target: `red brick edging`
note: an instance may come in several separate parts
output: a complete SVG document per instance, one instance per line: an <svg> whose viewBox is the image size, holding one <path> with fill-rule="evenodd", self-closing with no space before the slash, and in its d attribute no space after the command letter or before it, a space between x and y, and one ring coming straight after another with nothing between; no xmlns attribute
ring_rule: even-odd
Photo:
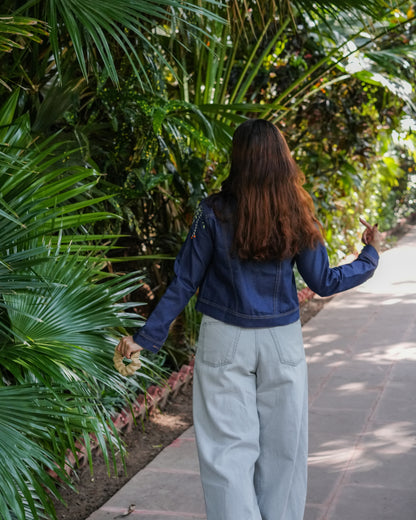
<svg viewBox="0 0 416 520"><path fill-rule="evenodd" d="M308 287L305 287L305 288L299 291L298 292L298 297L299 303L303 303L303 302L308 300L314 297L315 293Z"/></svg>
<svg viewBox="0 0 416 520"><path fill-rule="evenodd" d="M194 363L193 358L188 365L183 365L179 371L172 372L166 383L162 386L153 385L148 388L146 394L139 394L135 400L119 412L117 416L111 419L118 432L128 432L132 430L134 424L138 421L142 422L153 412L157 409L163 409L166 405L169 397L175 398L181 390L184 390L191 382L193 377ZM73 472L75 468L80 468L88 464L87 447L83 441L79 440L75 442L76 455L70 450L67 451L66 458L65 471L69 475ZM99 445L94 435L90 433L90 446L92 452L98 450ZM55 473L51 471L49 473L54 477L58 477Z"/></svg>

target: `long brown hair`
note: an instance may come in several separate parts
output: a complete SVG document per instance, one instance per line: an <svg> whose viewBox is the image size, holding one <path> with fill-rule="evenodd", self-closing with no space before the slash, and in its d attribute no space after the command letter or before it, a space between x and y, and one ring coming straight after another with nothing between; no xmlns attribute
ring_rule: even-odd
<svg viewBox="0 0 416 520"><path fill-rule="evenodd" d="M214 197L213 206L220 213L219 217L224 219L224 204L218 205L215 201L221 199L232 216L234 233L233 250L242 260L280 260L293 257L304 248L315 248L318 242L323 242L312 199L303 187L306 178L297 165L281 132L270 122L260 119L245 120L234 132L230 174L222 185L221 192Z"/></svg>

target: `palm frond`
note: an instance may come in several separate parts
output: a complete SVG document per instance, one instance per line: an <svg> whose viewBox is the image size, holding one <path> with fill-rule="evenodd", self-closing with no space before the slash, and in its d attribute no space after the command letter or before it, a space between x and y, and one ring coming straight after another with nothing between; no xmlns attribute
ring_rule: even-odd
<svg viewBox="0 0 416 520"><path fill-rule="evenodd" d="M65 469L67 462L66 452L71 449L77 457L74 442L75 435L81 436L85 431L94 434L103 450L107 454L106 441L112 440L112 428L106 425L106 419L93 402L93 396L86 393L85 388L75 384L68 386L66 393L59 385L43 386L32 382L28 384L12 385L0 388L0 514L2 518L35 519L44 517L45 513L54 519L54 508L50 497L60 498L57 482L53 475L57 475L62 482L71 485Z"/></svg>
<svg viewBox="0 0 416 520"><path fill-rule="evenodd" d="M0 16L0 52L12 52L13 49L23 49L28 41L33 41L38 43L42 42L42 38L48 35L47 30L46 23L42 21L33 18L16 16Z"/></svg>
<svg viewBox="0 0 416 520"><path fill-rule="evenodd" d="M137 328L143 320L130 309L141 304L129 301L129 293L141 285L141 277L137 272L123 278L102 271L107 261L105 255L116 236L99 234L93 231L93 224L115 216L102 209L102 203L109 197L93 193L99 176L95 170L73 165L53 136L38 145L27 143L27 135L21 134L13 146L3 146L0 154L0 281L0 517L7 519L54 518L51 496L46 490L58 494L49 471L53 471L65 481L65 454L69 448L75 453L75 439L82 437L91 458L90 434L94 434L108 464L115 463L115 451L122 451L121 443L110 416L103 406L104 399L118 399L121 405L162 376L159 366L151 356L143 356L143 368L136 377L128 381L114 369L112 359L115 346L128 327ZM18 98L15 94L0 114L3 136L11 135Z"/></svg>
<svg viewBox="0 0 416 520"><path fill-rule="evenodd" d="M280 4L280 12L286 14L291 13L295 10L300 13L307 13L318 17L324 20L327 16L336 17L344 12L354 16L355 20L363 14L378 19L384 15L389 8L384 0L369 0L365 2L358 0L320 0L316 1L312 0L286 0Z"/></svg>
<svg viewBox="0 0 416 520"><path fill-rule="evenodd" d="M58 147L47 142L42 145L30 148L23 152L7 153L0 151L0 183L2 187L2 196L0 200L0 223L2 231L0 235L0 252L23 247L28 239L41 238L46 235L56 244L59 240L59 233L84 229L84 234L90 225L100 220L120 217L99 210L100 203L109 196L92 197L89 193L100 177L98 173L91 169L65 166L69 154L54 154ZM89 236L84 235L86 242ZM96 247L90 242L91 248ZM100 240L106 240L103 235Z"/></svg>
<svg viewBox="0 0 416 520"><path fill-rule="evenodd" d="M165 51L155 44L152 37L159 23L166 30L170 24L174 26L168 32L175 33L176 13L180 13L182 22L188 24L191 33L200 32L202 36L204 31L191 22L192 16L202 16L208 21L226 22L222 18L204 6L216 3L210 0L204 0L203 5L174 0L151 1L115 0L94 0L87 3L76 0L57 0L49 3L46 15L51 28L50 39L60 76L62 77L61 63L62 33L63 28L68 34L84 77L88 78L87 64L92 56L97 55L111 80L116 84L119 80L117 68L113 53L114 46L121 50L129 61L142 85L151 85L148 76L146 59L140 49L150 56L157 57L158 62L172 71L170 63L166 58Z"/></svg>

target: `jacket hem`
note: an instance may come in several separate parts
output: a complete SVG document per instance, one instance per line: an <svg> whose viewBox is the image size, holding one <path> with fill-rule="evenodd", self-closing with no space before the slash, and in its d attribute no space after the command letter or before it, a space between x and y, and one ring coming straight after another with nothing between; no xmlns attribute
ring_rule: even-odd
<svg viewBox="0 0 416 520"><path fill-rule="evenodd" d="M286 313L277 315L258 316L246 315L240 313L236 314L231 311L213 306L198 299L196 306L196 310L208 316L231 325L233 325L245 328L264 328L290 324L297 321L300 316L299 307L296 308Z"/></svg>

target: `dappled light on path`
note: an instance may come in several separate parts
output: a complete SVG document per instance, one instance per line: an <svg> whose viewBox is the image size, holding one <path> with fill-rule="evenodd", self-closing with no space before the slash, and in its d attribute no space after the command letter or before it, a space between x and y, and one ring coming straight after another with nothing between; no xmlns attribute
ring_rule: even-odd
<svg viewBox="0 0 416 520"><path fill-rule="evenodd" d="M416 233L414 226L396 247L383 253L379 267L374 277L360 287L338 296L326 305L324 310L304 327L305 348L309 369L310 435L309 464L309 489L305 520L415 520L416 514Z"/></svg>

